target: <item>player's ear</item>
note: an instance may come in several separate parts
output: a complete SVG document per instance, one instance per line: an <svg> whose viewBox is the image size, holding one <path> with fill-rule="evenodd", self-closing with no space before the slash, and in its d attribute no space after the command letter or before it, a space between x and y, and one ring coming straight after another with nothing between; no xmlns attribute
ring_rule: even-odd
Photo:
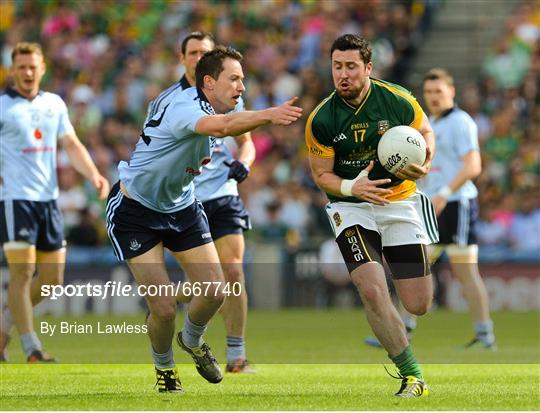
<svg viewBox="0 0 540 413"><path fill-rule="evenodd" d="M370 76L373 68L373 65L371 61L366 64L366 72L365 74L369 76L369 74Z"/></svg>
<svg viewBox="0 0 540 413"><path fill-rule="evenodd" d="M216 81L213 77L209 75L205 75L203 79L203 84L205 89L212 90L214 89Z"/></svg>

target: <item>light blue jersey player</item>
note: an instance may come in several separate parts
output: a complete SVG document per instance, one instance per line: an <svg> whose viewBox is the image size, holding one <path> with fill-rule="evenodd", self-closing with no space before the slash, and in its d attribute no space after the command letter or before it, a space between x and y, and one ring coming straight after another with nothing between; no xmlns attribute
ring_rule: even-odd
<svg viewBox="0 0 540 413"><path fill-rule="evenodd" d="M60 96L40 90L40 83L46 69L40 44L21 42L16 45L12 53L13 64L10 71L14 85L8 88L0 97L0 239L10 269L10 282L8 290L9 309L2 308L0 320L0 361L6 361L6 348L13 323L18 329L23 349L29 362L44 362L55 360L42 350L42 346L33 328L32 308L45 297L31 293L44 284L57 284L62 282L65 259L64 237L61 213L56 202L59 193L56 170L57 143L61 143L76 170L90 180L103 200L109 191L109 185L106 179L99 174L87 151L80 142L69 119L66 105ZM37 282L31 282L36 268L38 273Z"/></svg>
<svg viewBox="0 0 540 413"><path fill-rule="evenodd" d="M243 286L245 282L243 263L245 244L243 233L251 227L248 213L238 193L238 184L248 177L251 165L255 159L255 148L249 132L233 138L238 147L236 160L223 139L216 139L216 144L212 152L211 161L203 166L201 175L195 177L195 196L201 201L209 221L211 233L221 260L226 282L231 284L238 283ZM254 369L247 360L245 344L245 328L247 320L247 303L248 299L246 289L242 288L241 294L237 296L230 296L220 312L224 320L227 337L227 372L238 373L253 373ZM195 85L195 73L196 65L204 53L214 48L213 38L209 33L192 32L181 43L181 62L185 68L185 73L178 84L185 89ZM234 111L244 111L244 103L241 98Z"/></svg>
<svg viewBox="0 0 540 413"><path fill-rule="evenodd" d="M433 160L431 172L420 185L429 195L436 211L441 242L430 251L430 259L435 260L445 250L447 254L455 276L462 284L474 323L475 336L465 347L476 346L491 350L496 348L492 321L490 317L488 295L478 268L478 248L475 227L478 216L477 190L472 180L481 173L481 160L479 148L477 127L473 120L467 113L455 106L454 100L455 92L453 79L447 71L442 69L433 69L425 75L423 86L425 101L430 113L437 141L437 152Z"/></svg>
<svg viewBox="0 0 540 413"><path fill-rule="evenodd" d="M240 54L232 48L219 47L203 55L196 68L196 87L183 90L176 84L162 93L149 105L148 114L139 140L129 162L121 162L119 166L120 181L112 188L107 205L107 230L117 257L126 260L134 277L139 285L170 285L170 279L164 264L164 248L169 249L183 269L190 282L201 287L201 293L192 295L183 329L177 336L177 342L194 360L198 371L208 382L217 383L223 379L221 369L202 337L207 324L223 303L225 297L223 272L202 205L194 196L193 179L201 173L201 167L210 161L215 138L231 135L240 135L266 123L289 124L301 117L301 109L293 106L291 100L278 107L257 111L231 112L238 104L244 89ZM145 297L150 310L147 321L159 392L181 392L182 388L175 365L171 343L174 334L177 298L170 293Z"/></svg>

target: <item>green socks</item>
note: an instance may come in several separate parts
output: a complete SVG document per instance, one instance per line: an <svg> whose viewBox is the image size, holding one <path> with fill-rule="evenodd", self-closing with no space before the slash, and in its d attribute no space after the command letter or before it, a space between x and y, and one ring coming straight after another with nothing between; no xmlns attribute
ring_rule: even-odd
<svg viewBox="0 0 540 413"><path fill-rule="evenodd" d="M420 366L409 344L403 351L398 355L394 357L388 356L394 362L402 376L413 376L419 379L422 379L422 374Z"/></svg>

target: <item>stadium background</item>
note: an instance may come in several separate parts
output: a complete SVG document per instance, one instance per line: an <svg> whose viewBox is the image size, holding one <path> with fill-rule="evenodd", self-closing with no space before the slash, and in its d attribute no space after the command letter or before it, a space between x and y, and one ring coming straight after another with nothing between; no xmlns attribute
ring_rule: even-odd
<svg viewBox="0 0 540 413"><path fill-rule="evenodd" d="M193 29L214 32L217 42L234 46L245 55L246 107L258 109L277 104L297 94L307 115L332 89L328 52L333 39L343 32L357 32L371 40L374 51L375 76L408 86L422 102L420 85L423 73L433 66L447 67L456 78L458 103L473 116L479 127L484 172L476 181L480 191L481 219L479 223L480 255L494 309L530 310L539 308L540 216L540 112L538 88L540 77L540 13L537 1L499 1L386 0L299 1L93 1L4 1L0 4L1 84L7 84L11 50L18 40L35 41L42 43L49 68L42 86L66 99L75 128L98 166L112 184L117 180L117 162L128 157L138 138L148 102L164 88L179 79L184 68L176 61L180 40ZM249 179L239 186L255 227L247 235L246 268L252 308L279 308L285 306L326 307L329 303L321 261L337 262L337 258L321 258L320 248L332 235L322 206L327 202L310 177L303 135L304 120L288 127L268 126L252 132L258 156ZM74 170L64 153L59 154L60 205L64 213L66 232L69 244L66 283L115 281L132 282L126 268L115 260L107 239L104 223L104 204L98 201L92 188ZM117 303L99 307L90 300L65 299L42 304L40 312L58 314L92 311L120 313L142 311L140 304ZM449 276L442 262L436 303L458 310L465 308L458 286ZM341 295L334 305L353 306L352 298ZM7 271L3 271L3 287L7 282Z"/></svg>

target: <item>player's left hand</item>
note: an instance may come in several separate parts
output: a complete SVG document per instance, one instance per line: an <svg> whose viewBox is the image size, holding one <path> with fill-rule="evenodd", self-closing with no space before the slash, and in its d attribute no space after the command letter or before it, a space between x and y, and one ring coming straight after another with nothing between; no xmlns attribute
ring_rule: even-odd
<svg viewBox="0 0 540 413"><path fill-rule="evenodd" d="M426 149L426 159L423 165L420 165L412 163L408 165L395 175L400 179L409 180L415 181L423 177L428 173L431 168L431 152L428 146Z"/></svg>
<svg viewBox="0 0 540 413"><path fill-rule="evenodd" d="M435 211L436 216L439 216L446 206L447 204L447 199L442 196L438 195L435 195L431 200L432 203Z"/></svg>
<svg viewBox="0 0 540 413"><path fill-rule="evenodd" d="M92 184L95 188L98 194L99 199L103 199L102 200L106 198L110 191L110 185L107 179L101 175L99 174L94 175L91 180Z"/></svg>
<svg viewBox="0 0 540 413"><path fill-rule="evenodd" d="M233 160L232 162L225 161L224 164L230 167L228 178L234 179L239 183L245 180L248 176L250 172L249 166L241 161L237 160Z"/></svg>

